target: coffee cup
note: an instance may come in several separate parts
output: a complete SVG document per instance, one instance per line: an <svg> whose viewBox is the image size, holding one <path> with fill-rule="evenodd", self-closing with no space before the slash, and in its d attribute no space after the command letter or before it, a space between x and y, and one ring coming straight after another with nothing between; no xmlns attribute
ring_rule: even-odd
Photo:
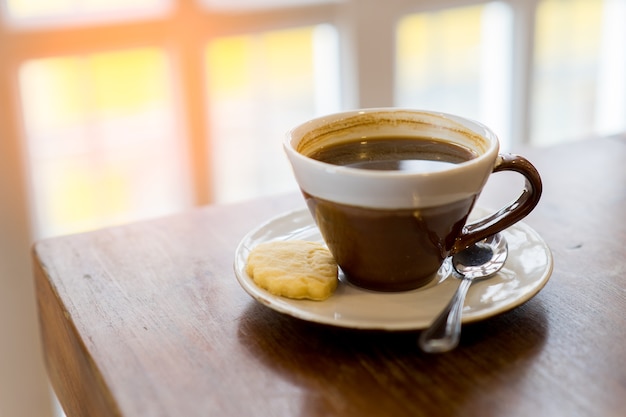
<svg viewBox="0 0 626 417"><path fill-rule="evenodd" d="M538 204L542 190L541 178L534 166L522 156L499 152L499 139L490 129L478 122L450 114L397 108L377 108L336 113L308 121L292 129L283 144L302 194L324 240L348 282L360 287L377 291L404 291L422 287L433 279L446 258L497 232L501 231L522 219ZM468 217L490 175L500 171L513 171L523 175L525 181L516 200L490 215L468 224Z"/></svg>

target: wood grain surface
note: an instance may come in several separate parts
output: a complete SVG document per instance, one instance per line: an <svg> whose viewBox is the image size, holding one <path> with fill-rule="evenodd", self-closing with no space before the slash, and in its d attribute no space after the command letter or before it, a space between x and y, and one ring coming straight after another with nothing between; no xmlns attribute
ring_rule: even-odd
<svg viewBox="0 0 626 417"><path fill-rule="evenodd" d="M513 311L464 327L460 347L450 353L437 355L422 353L416 345L418 332L360 331L321 326L282 315L255 302L240 288L233 274L233 257L237 243L252 228L271 217L304 205L299 195L271 197L233 205L209 206L174 216L37 242L34 248L36 287L44 352L50 378L68 417L225 416L604 416L624 416L626 400L626 138L595 139L553 148L527 150L523 154L536 164L544 180L544 195L538 207L525 221L542 235L554 253L555 267L550 281L537 296ZM497 205L514 189L506 176L489 182L480 204Z"/></svg>

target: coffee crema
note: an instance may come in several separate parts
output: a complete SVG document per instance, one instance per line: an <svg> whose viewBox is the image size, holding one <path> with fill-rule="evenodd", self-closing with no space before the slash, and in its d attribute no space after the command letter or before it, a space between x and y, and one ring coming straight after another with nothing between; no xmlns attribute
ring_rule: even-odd
<svg viewBox="0 0 626 417"><path fill-rule="evenodd" d="M460 145L432 138L410 137L374 137L376 138L358 139L324 147L309 155L310 158L331 164L369 170L397 171L418 173L439 171L448 168L453 165L468 161L478 156L476 152Z"/></svg>

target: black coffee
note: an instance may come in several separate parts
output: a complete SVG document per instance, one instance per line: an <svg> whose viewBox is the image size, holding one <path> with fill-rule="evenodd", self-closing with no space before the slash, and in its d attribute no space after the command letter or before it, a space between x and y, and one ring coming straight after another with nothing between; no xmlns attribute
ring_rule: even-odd
<svg viewBox="0 0 626 417"><path fill-rule="evenodd" d="M445 169L449 166L467 161L478 156L474 151L459 145L428 138L414 138L395 137L393 138L377 138L355 141L329 146L321 149L309 156L314 159L333 164L372 170L387 170L417 172L430 172Z"/></svg>

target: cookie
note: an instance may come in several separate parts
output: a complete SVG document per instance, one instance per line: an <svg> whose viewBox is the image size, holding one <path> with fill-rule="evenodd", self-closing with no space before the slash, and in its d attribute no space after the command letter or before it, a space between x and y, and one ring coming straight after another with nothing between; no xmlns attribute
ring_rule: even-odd
<svg viewBox="0 0 626 417"><path fill-rule="evenodd" d="M329 297L337 287L338 279L338 268L334 259L326 247L319 243L307 241L296 240L292 241L278 241L262 243L252 249L247 259L246 272L258 286L275 295L297 299L323 300Z"/></svg>

